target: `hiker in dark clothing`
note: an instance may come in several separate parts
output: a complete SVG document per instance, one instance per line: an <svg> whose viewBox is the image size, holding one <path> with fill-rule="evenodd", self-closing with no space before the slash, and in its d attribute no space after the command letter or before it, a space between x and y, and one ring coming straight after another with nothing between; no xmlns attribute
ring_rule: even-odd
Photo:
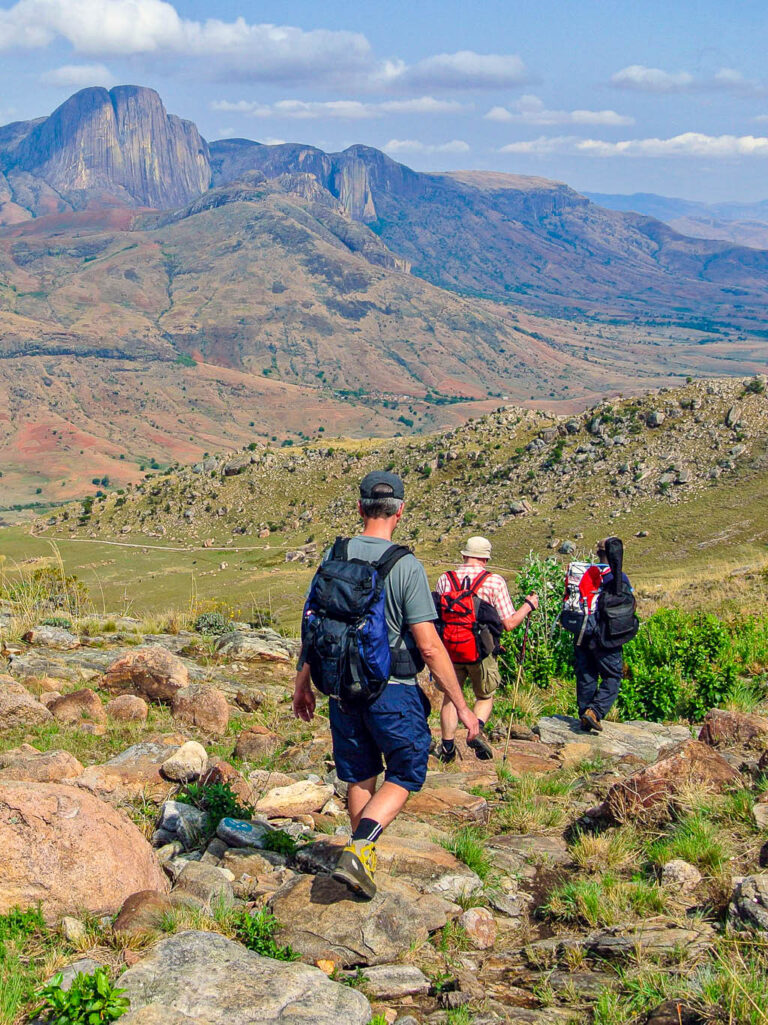
<svg viewBox="0 0 768 1025"><path fill-rule="evenodd" d="M623 671L622 644L633 636L637 628L631 584L623 569L623 544L619 538L609 538L597 544L597 560L601 567L602 579L599 592L604 596L617 593L624 604L620 612L624 618L617 628L605 625L611 611L606 615L604 599L598 598L594 627L581 643L575 641L574 651L578 709L581 728L586 731L602 731L602 720L607 716L618 697ZM624 586L614 587L617 575Z"/></svg>

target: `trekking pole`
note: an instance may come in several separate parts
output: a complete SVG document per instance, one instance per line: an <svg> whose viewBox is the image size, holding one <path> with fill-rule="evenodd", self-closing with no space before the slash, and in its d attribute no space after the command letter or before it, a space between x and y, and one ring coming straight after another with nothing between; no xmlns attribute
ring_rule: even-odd
<svg viewBox="0 0 768 1025"><path fill-rule="evenodd" d="M526 650L530 620L530 615L526 618L523 641L519 665L513 694L517 695L519 691L519 687L522 677L524 661ZM512 725L512 713L510 713L508 728L505 747L502 762L506 762L511 735Z"/></svg>

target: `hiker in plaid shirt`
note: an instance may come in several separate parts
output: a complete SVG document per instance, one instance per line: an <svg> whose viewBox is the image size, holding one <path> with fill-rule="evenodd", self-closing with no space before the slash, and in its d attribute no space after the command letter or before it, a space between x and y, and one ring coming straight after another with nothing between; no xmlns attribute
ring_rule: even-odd
<svg viewBox="0 0 768 1025"><path fill-rule="evenodd" d="M455 663L454 667L460 684L471 683L476 699L474 710L481 727L478 737L467 744L480 760L493 759L493 751L484 733L484 726L492 712L493 696L501 681L497 658L492 653L476 663ZM539 605L536 593L528 595L520 609L515 610L506 581L499 574L489 573L477 589L477 596L494 607L505 630L512 630L525 620ZM487 572L487 564L491 555L491 543L485 538L477 536L470 538L461 553L464 562L453 571L461 583L466 579L472 583L479 574ZM440 761L448 763L456 759L455 736L458 724L455 707L446 695L441 710L441 743L434 752ZM444 573L437 579L436 590L437 595L449 592L453 586L448 573Z"/></svg>

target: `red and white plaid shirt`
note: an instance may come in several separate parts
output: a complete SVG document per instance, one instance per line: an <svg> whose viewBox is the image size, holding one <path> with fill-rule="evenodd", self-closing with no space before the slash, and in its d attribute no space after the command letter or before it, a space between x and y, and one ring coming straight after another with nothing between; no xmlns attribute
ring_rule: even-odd
<svg viewBox="0 0 768 1025"><path fill-rule="evenodd" d="M511 598L506 581L498 574L491 573L482 583L477 593L480 598L493 606L502 620L510 618L516 611ZM478 574L485 571L481 566L465 564L457 567L454 572L461 583L468 577L471 583ZM436 590L439 595L451 590L452 585L446 572L439 577L436 586Z"/></svg>

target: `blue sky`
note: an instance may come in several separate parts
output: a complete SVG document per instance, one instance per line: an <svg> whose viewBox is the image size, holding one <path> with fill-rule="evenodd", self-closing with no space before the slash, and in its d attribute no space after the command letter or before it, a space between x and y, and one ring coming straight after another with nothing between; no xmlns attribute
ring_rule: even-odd
<svg viewBox="0 0 768 1025"><path fill-rule="evenodd" d="M708 0L582 0L575 2L501 0L431 0L319 3L175 0L0 0L0 123L47 114L80 86L131 82L158 88L169 110L195 121L209 140L227 136L304 142L332 151L359 142L385 149L391 156L421 170L482 168L561 179L582 190L620 192L646 191L709 201L748 201L768 198L768 70L768 12L764 0L725 3Z"/></svg>

